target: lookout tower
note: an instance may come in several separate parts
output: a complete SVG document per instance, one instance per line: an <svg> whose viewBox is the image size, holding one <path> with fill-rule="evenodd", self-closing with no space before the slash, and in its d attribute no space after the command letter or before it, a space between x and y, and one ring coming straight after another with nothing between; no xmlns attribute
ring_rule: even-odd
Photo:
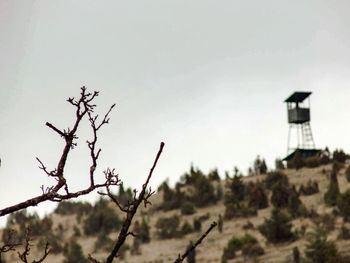
<svg viewBox="0 0 350 263"><path fill-rule="evenodd" d="M315 144L314 142L310 124L310 98L311 92L295 92L283 102L287 103L287 108L289 128L288 137L287 154L290 154L296 150L301 150L302 152L309 153L308 155L315 151ZM294 142L296 139L296 145L292 146L291 143L292 136L294 136Z"/></svg>

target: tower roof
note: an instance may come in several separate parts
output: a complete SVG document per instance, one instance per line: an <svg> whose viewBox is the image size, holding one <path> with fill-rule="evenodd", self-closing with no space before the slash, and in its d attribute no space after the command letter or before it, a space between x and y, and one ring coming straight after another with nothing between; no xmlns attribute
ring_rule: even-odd
<svg viewBox="0 0 350 263"><path fill-rule="evenodd" d="M312 92L295 92L287 98L284 102L292 102L299 103L305 100Z"/></svg>

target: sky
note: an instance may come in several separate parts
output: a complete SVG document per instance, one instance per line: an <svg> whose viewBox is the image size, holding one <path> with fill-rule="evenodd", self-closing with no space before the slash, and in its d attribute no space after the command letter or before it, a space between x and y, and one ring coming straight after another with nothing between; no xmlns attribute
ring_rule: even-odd
<svg viewBox="0 0 350 263"><path fill-rule="evenodd" d="M74 118L74 110L66 101L67 97L79 96L80 87L85 86L91 91L98 90L100 94L96 101L98 113L102 114L115 102L117 107L112 111L110 124L104 127L99 136L99 146L102 150L97 170L97 181L103 181L102 171L108 167L115 168L126 186L140 188L151 166L161 141L165 141L165 148L151 182L154 188L168 178L173 184L192 164L205 172L217 167L221 175L237 166L245 173L257 155L264 157L269 167L273 168L275 159L286 155L288 129L286 107L283 102L293 91L311 91L311 125L317 148L341 148L349 152L350 112L350 35L348 31L350 20L348 13L350 3L346 0L331 1L325 0L296 1L276 0L218 0L60 1L31 1L1 0L0 6L0 157L2 161L0 169L0 208L5 207L41 194L40 185L50 186L54 183L39 170L35 157L39 157L49 168L54 168L63 149L63 141L44 124L48 121L61 128L69 128ZM72 191L87 187L89 163L88 150L85 141L92 135L86 122L79 131L78 147L73 151L67 164L66 176ZM56 204L45 203L38 206L37 211L42 214L51 210ZM97 196L93 194L84 199L93 200Z"/></svg>

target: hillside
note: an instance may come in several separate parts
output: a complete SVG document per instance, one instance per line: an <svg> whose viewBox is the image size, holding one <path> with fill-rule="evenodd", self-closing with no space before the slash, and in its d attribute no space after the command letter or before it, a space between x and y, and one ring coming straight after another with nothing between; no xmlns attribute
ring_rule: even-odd
<svg viewBox="0 0 350 263"><path fill-rule="evenodd" d="M336 246L341 256L350 256L350 239L342 239L338 237L342 227L350 227L350 223L344 223L344 219L338 214L333 211L334 207L325 206L324 195L329 185L332 166L328 164L315 168L303 168L299 170L286 169L282 171L288 177L290 185L294 185L296 189L300 189L301 185L306 185L310 179L318 183L319 192L311 195L300 195L300 199L308 211L313 211L314 216L299 216L292 219L292 230L298 233L294 240L273 244L264 237L258 229L259 225L263 224L265 219L269 218L272 210L271 200L271 192L268 190L269 204L267 208L257 210L257 214L244 217L240 216L229 219L224 219L222 232L220 233L217 228L213 230L200 246L196 250L196 262L221 262L221 258L229 240L234 237L238 238L248 234L255 237L265 254L255 257L242 254L241 250L237 251L235 258L226 262L291 262L293 248L297 246L303 257L305 248L311 233L315 230L316 221L322 227L327 229L328 239L336 242ZM195 241L209 226L212 221L217 221L220 215L225 216L225 207L223 198L212 205L195 208L196 212L189 215L182 215L180 209L173 209L166 211L160 208L163 202L163 190L156 193L152 198L152 206L144 207L139 211L135 219L140 222L145 218L150 226L150 243L140 243L138 248L132 252L133 244L133 237L129 238L127 242L129 248L118 262L150 262L173 262L179 253L184 252L190 241ZM85 255L91 254L98 258L104 258L107 254L103 248L96 249L96 245L97 235L85 235L83 223L87 216L72 213L67 215L53 213L48 216L52 221L51 228L55 235L60 237L61 243L67 243L74 235L74 240L81 246ZM201 231L196 231L173 238L160 239L156 225L160 218L174 218L178 215L181 226L186 221L192 224L196 218L201 220ZM345 166L337 174L340 192L343 193L350 188L350 184L345 177ZM246 176L242 177L242 181L245 185L264 181L267 175ZM57 254L51 253L46 262L61 263L64 259L63 251ZM5 253L6 262L18 262L17 253ZM226 191L227 182L221 180L213 182L217 189L219 184ZM30 255L36 258L40 257L40 253L34 245ZM110 202L107 206L116 211L121 219L123 215ZM116 238L118 231L113 230L109 236L112 240ZM183 187L181 191L192 192L191 187ZM37 244L40 238L36 237L33 244ZM104 243L101 239L98 243ZM105 240L106 244L110 242Z"/></svg>

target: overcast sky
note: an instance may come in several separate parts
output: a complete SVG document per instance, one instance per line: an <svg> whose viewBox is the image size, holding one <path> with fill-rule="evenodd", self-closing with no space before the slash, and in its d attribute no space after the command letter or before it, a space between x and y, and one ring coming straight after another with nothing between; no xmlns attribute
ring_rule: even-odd
<svg viewBox="0 0 350 263"><path fill-rule="evenodd" d="M103 113L113 103L118 104L111 116L111 122L100 133L101 159L98 168L98 180L102 180L102 171L107 167L115 167L126 185L136 187L141 185L152 163L161 141L167 144L151 184L156 187L167 178L174 182L193 164L206 172L215 167L221 172L232 169L236 164L244 173L258 154L266 158L269 166L273 167L275 158L286 154L288 128L283 100L295 91L312 91L311 102L312 128L317 147L342 148L350 152L349 134L350 130L350 33L349 1L312 0L308 1L259 0L245 1L232 0L222 1L215 0L81 1L25 1L1 0L0 5L0 154L2 161L0 172L0 208L40 194L40 185L50 186L52 182L37 167L35 156L39 157L50 167L55 167L63 146L62 140L43 124L47 121L66 129L73 121L73 108L64 101L69 97L79 95L79 88L84 85L90 90L101 90L97 111ZM72 154L67 165L67 177L73 191L87 187L88 153L85 141L90 135L88 125L83 125L78 147ZM39 205L41 213L53 205Z"/></svg>

